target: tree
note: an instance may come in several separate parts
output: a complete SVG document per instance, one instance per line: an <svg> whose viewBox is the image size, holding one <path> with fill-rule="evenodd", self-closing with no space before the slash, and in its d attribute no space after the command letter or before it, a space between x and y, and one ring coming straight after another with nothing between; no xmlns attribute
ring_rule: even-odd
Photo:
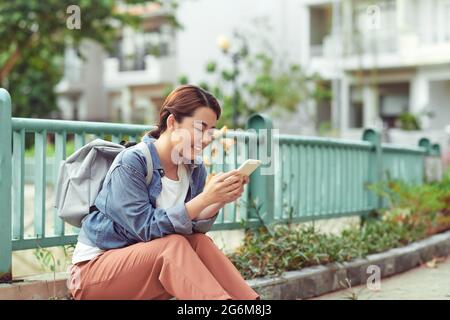
<svg viewBox="0 0 450 320"><path fill-rule="evenodd" d="M0 56L0 85L7 88L11 93L13 100L13 115L25 117L34 116L45 116L56 109L56 96L53 89L61 78L63 69L62 65L64 52L66 45L70 44L77 48L83 41L88 39L96 41L107 50L111 50L121 26L126 25L138 26L139 17L129 13L125 10L118 10L118 1L110 0L99 1L91 0L79 0L77 5L80 15L80 28L69 28L68 21L72 19L75 12L67 9L75 3L71 0L16 0L0 2ZM159 1L125 0L120 2L125 5Z"/></svg>
<svg viewBox="0 0 450 320"><path fill-rule="evenodd" d="M205 66L205 70L208 75L207 80L201 81L198 85L214 94L220 100L222 107L222 115L218 123L219 126L226 125L230 127L243 127L248 116L253 113L270 111L276 114L282 111L294 112L301 103L309 99L320 100L331 99L331 91L323 86L323 81L317 74L307 75L298 64L287 64L279 57L271 46L269 41L260 35L266 32L257 32L256 35L246 31L235 31L231 43L235 45L235 50L231 51L229 41L223 37L217 41L223 52L229 59L228 65L220 65L215 61L208 62ZM182 75L179 79L180 84L189 83L188 75ZM259 46L255 43L259 37L264 46Z"/></svg>

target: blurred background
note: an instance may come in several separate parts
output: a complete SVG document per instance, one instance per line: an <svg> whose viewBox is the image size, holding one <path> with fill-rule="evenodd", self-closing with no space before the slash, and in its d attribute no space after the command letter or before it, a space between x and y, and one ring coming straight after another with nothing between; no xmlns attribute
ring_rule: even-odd
<svg viewBox="0 0 450 320"><path fill-rule="evenodd" d="M168 92L177 85L190 82L212 91L221 101L225 113L219 124L242 128L248 115L257 112L269 113L282 133L329 136L360 139L363 127L375 127L383 131L384 140L388 142L417 145L418 138L425 136L440 143L444 160L450 163L450 0L244 0L92 1L39 1L20 0L0 3L0 82L12 93L14 116L134 123L155 123L162 103Z"/></svg>

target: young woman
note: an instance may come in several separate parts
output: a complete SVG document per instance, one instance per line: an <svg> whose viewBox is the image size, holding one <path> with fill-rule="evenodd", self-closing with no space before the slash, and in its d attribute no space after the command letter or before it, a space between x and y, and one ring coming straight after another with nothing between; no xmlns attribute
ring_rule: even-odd
<svg viewBox="0 0 450 320"><path fill-rule="evenodd" d="M239 198L248 179L238 174L236 170L215 175L205 187L207 173L201 161L201 152L212 140L215 125L221 113L220 105L211 94L196 86L187 85L176 88L166 99L161 109L159 123L156 129L146 134L143 140L148 146L153 162L153 173L150 185L146 183L147 168L145 156L139 148L127 148L116 157L107 175L95 202L95 210L84 218L72 260L70 291L75 299L168 299L173 297L180 299L260 299L259 295L249 286L231 262L205 233L209 230L216 218L219 210L226 204Z"/></svg>

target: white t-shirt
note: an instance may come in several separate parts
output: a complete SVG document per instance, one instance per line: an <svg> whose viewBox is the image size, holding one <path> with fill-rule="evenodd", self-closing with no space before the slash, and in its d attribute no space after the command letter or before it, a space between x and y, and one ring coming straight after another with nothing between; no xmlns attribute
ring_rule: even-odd
<svg viewBox="0 0 450 320"><path fill-rule="evenodd" d="M156 204L157 208L166 209L184 202L189 188L189 179L185 165L178 165L177 173L178 175L178 180L172 180L164 176L161 178L162 188L160 195L156 198ZM98 255L105 251L97 247L90 246L79 242L77 242L72 258L72 264L93 259Z"/></svg>

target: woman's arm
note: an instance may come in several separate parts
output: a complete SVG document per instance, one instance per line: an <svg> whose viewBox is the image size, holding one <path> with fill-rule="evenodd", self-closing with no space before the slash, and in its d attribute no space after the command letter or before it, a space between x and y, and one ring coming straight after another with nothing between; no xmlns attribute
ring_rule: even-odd
<svg viewBox="0 0 450 320"><path fill-rule="evenodd" d="M209 231L214 223L220 210L227 202L216 202L203 210L197 217L197 218L192 220L193 232L198 232L205 233ZM243 186L249 182L249 177L244 176L242 180L241 192L233 199L232 198L229 202L232 202L239 198L243 190Z"/></svg>
<svg viewBox="0 0 450 320"><path fill-rule="evenodd" d="M226 204L224 203L215 203L207 207L203 210L200 213L193 221L198 220L208 219L211 218L216 215L221 208Z"/></svg>

